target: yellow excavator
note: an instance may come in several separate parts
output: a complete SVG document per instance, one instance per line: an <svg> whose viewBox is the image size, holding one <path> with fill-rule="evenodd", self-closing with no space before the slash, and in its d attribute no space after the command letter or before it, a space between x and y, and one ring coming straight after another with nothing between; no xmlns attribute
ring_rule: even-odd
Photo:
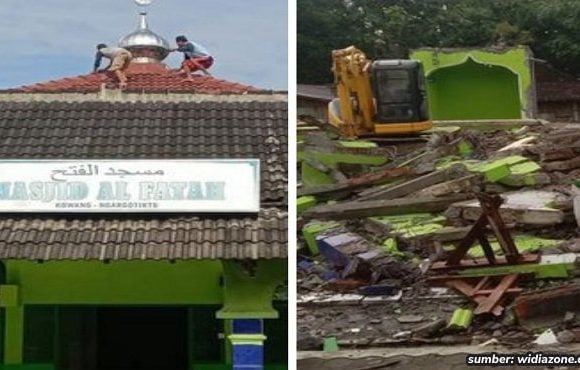
<svg viewBox="0 0 580 370"><path fill-rule="evenodd" d="M353 46L347 48L333 51L332 55L336 89L338 97L329 103L328 114L330 124L336 127L344 137L380 136L409 135L418 133L432 128L432 123L428 116L427 98L423 70L420 62L411 60L379 60L371 62L361 50Z"/></svg>

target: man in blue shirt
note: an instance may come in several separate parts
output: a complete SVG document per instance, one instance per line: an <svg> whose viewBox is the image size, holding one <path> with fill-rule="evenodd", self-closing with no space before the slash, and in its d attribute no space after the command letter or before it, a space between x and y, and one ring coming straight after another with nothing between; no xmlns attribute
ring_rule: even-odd
<svg viewBox="0 0 580 370"><path fill-rule="evenodd" d="M175 37L178 48L173 49L172 51L178 51L184 53L184 60L181 66L181 72L185 74L188 81L193 81L191 74L196 71L201 70L205 75L212 76L207 70L213 65L214 59L207 50L202 46L196 43L188 41L188 39L184 36Z"/></svg>

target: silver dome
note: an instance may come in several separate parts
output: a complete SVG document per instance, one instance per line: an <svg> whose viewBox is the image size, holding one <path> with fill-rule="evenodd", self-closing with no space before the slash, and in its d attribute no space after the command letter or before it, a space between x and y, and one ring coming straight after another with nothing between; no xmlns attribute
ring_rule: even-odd
<svg viewBox="0 0 580 370"><path fill-rule="evenodd" d="M129 50L134 56L133 62L138 63L162 62L168 55L171 49L169 42L149 29L146 16L147 12L140 12L140 20L138 29L119 40L118 46Z"/></svg>

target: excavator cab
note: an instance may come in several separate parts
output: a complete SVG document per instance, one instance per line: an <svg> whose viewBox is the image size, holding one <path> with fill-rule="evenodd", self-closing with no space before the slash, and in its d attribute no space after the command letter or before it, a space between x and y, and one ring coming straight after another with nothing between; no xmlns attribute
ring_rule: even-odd
<svg viewBox="0 0 580 370"><path fill-rule="evenodd" d="M405 135L416 134L432 128L432 123L428 116L427 97L423 70L420 62L411 60L380 60L373 62L369 61L361 50L353 46L333 51L333 71L335 78L335 84L338 97L329 104L328 111L329 123L337 128L344 137Z"/></svg>
<svg viewBox="0 0 580 370"><path fill-rule="evenodd" d="M374 94L376 109L375 122L382 123L419 122L428 120L428 116L425 83L422 66L418 61L408 60L380 60L372 63L371 76L371 82Z"/></svg>

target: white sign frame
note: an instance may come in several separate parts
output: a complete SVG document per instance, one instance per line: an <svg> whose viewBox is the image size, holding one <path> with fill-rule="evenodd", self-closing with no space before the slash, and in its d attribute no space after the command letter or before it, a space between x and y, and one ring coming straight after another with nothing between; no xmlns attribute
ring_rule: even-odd
<svg viewBox="0 0 580 370"><path fill-rule="evenodd" d="M201 213L257 213L260 209L260 159L55 159L0 159L0 213ZM191 172L199 173L192 177Z"/></svg>

